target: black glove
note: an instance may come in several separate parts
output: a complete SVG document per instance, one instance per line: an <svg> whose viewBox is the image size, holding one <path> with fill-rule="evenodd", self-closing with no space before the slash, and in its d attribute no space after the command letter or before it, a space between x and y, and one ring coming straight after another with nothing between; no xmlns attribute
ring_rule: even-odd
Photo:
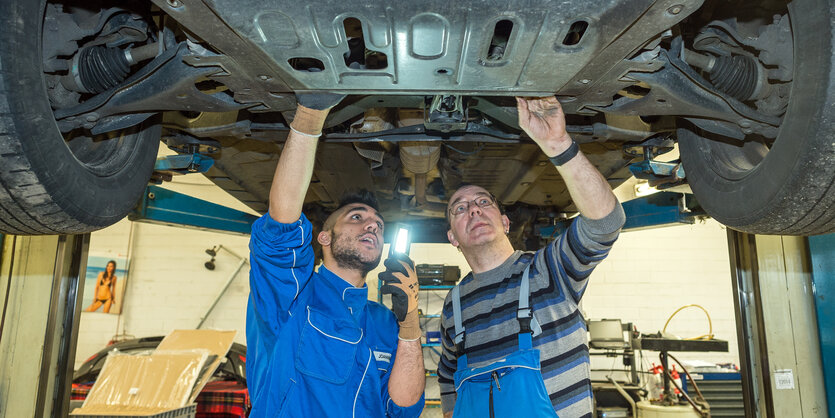
<svg viewBox="0 0 835 418"><path fill-rule="evenodd" d="M392 310L400 323L406 319L407 314L417 310L418 304L419 285L413 262L408 256L402 253L395 253L384 262L386 270L379 274L378 278L384 284L381 288L382 294L390 294L392 298Z"/></svg>
<svg viewBox="0 0 835 418"><path fill-rule="evenodd" d="M327 110L339 104L346 96L345 94L329 93L297 93L296 97L298 104L313 110Z"/></svg>

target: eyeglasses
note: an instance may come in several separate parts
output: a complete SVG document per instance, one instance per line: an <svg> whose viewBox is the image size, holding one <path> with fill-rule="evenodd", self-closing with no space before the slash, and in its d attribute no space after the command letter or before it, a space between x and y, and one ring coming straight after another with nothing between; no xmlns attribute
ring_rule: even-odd
<svg viewBox="0 0 835 418"><path fill-rule="evenodd" d="M474 204L480 208L486 208L494 205L495 201L492 196L481 196L476 199L471 201L459 201L449 209L450 216L457 216L463 214L469 210L470 204Z"/></svg>

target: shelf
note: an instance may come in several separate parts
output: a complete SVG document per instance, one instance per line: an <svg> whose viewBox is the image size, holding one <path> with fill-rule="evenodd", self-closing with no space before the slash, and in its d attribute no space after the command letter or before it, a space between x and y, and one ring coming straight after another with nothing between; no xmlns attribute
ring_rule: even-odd
<svg viewBox="0 0 835 418"><path fill-rule="evenodd" d="M456 286L454 285L420 285L420 291L431 291L450 290ZM381 290L383 282L378 280L378 294L377 299L378 303L382 303L382 298L383 296Z"/></svg>
<svg viewBox="0 0 835 418"><path fill-rule="evenodd" d="M640 348L644 350L684 352L707 352L711 351L728 352L728 342L723 340L681 340L658 338L650 338L644 337L640 339Z"/></svg>

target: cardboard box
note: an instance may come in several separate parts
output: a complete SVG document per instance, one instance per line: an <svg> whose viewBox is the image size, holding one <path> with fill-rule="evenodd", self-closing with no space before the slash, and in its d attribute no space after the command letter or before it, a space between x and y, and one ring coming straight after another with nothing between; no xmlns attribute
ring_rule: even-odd
<svg viewBox="0 0 835 418"><path fill-rule="evenodd" d="M232 345L238 331L200 330L176 330L165 337L155 351L157 353L186 350L205 349L209 351L210 357L208 367L202 371L201 375L198 379L189 398L188 403L193 403L199 394L211 378L217 368L226 356Z"/></svg>
<svg viewBox="0 0 835 418"><path fill-rule="evenodd" d="M190 330L177 330L170 333L150 355L133 355L116 353L108 355L103 368L82 407L70 412L72 416L187 416L171 414L180 410L190 409L192 417L194 408L189 408L231 347L236 331Z"/></svg>

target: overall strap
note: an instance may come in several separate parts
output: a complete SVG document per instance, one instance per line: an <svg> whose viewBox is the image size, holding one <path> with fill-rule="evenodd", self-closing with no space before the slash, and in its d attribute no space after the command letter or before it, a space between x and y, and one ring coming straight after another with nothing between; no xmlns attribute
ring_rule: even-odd
<svg viewBox="0 0 835 418"><path fill-rule="evenodd" d="M457 284L451 291L451 296L453 308L454 332L453 342L459 355L458 360L459 365L458 368L467 367L467 362L466 355L464 351L465 345L465 329L463 325L461 308L460 303L460 288Z"/></svg>
<svg viewBox="0 0 835 418"><path fill-rule="evenodd" d="M530 280L529 275L531 266L536 258L533 258L530 264L525 268L520 285L518 309L517 310L517 317L520 327L518 338L520 349L528 349L532 348L532 337L538 335L542 332L540 324L533 315L529 300L530 292Z"/></svg>

